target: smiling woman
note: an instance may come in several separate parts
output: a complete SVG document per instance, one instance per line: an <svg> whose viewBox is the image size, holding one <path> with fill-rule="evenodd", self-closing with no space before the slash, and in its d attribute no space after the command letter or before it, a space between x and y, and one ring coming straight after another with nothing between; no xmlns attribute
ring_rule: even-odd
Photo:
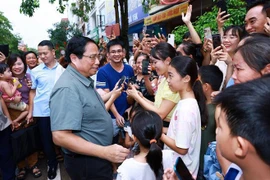
<svg viewBox="0 0 270 180"><path fill-rule="evenodd" d="M12 76L18 78L19 81L21 85L21 88L18 88L18 90L21 94L21 99L24 103L28 104L29 102L29 94L31 86L31 79L30 74L26 73L27 67L27 65L24 59L18 55L14 54L11 54L8 59L7 62L11 70L12 74ZM24 178L26 174L26 167L30 167L31 170L34 177L39 177L42 175L40 170L39 169L36 165L36 164L38 160L37 151L29 156L24 160L18 163L18 166L20 170L19 175L18 173L17 179L24 179ZM20 111L9 108L9 112L12 120L19 123L25 119L28 113L28 111Z"/></svg>

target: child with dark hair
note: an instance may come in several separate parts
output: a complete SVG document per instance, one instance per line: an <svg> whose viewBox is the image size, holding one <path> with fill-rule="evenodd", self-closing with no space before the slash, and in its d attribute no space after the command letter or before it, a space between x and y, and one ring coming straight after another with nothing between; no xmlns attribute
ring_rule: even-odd
<svg viewBox="0 0 270 180"><path fill-rule="evenodd" d="M223 77L223 73L221 71L217 66L213 65L209 65L205 66L202 66L199 70L199 80L201 81L204 94L206 98L206 101L208 113L208 121L206 125L201 128L201 142L200 161L200 165L199 170L198 179L203 179L202 174L203 176L204 164L204 156L210 142L215 141L215 136L216 136L215 132L216 128L215 113L216 106L212 103L211 95L213 91L218 91L221 85Z"/></svg>
<svg viewBox="0 0 270 180"><path fill-rule="evenodd" d="M270 113L269 109L270 105L270 75L242 84L232 86L226 89L215 98L214 102L222 107L218 118L216 134L217 144L217 149L219 149L222 156L228 160L238 165L243 170L243 179L248 180L261 179L263 180L270 179L270 158L269 154L270 148L270 120L269 122ZM225 179L236 179L233 177L227 177L238 173L236 168L233 174L230 168L225 176Z"/></svg>
<svg viewBox="0 0 270 180"><path fill-rule="evenodd" d="M162 179L163 170L162 161L162 152L161 148L157 144L158 139L161 137L162 131L162 120L158 114L154 112L150 111L138 111L133 118L131 125L133 135L133 139L138 142L140 150L138 154L133 157L135 158L126 159L120 166L117 171L118 173L117 180L125 179L147 180L151 180L155 179L160 180Z"/></svg>
<svg viewBox="0 0 270 180"><path fill-rule="evenodd" d="M21 95L21 94L17 89L21 87L22 86L19 81L18 78L14 78L12 77L12 73L10 70L9 66L6 64L0 64L0 90L2 94L2 97L5 102L6 103L8 108L15 109L21 111L26 111L28 110L28 106L25 102L21 101L22 96Z"/></svg>
<svg viewBox="0 0 270 180"><path fill-rule="evenodd" d="M192 59L188 57L182 56L178 56L173 58L170 64L168 71L168 78L167 80L171 91L180 93L181 100L179 101L171 119L167 135L163 134L162 133L161 140L167 145L163 148L166 149L173 150L173 156L167 161L171 161L171 168L177 158L181 157L195 180L199 169L199 160L201 140L201 127L203 127L207 124L208 116L207 112L205 96L204 96L201 83L198 79L198 74L196 62Z"/></svg>

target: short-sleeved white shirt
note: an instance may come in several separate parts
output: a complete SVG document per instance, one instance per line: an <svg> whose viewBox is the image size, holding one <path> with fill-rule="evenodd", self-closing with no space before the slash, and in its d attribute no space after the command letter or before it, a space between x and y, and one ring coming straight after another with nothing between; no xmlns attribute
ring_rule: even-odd
<svg viewBox="0 0 270 180"><path fill-rule="evenodd" d="M167 134L170 138L174 139L177 147L185 149L189 149L188 150L187 154L183 156L175 152L173 154L173 159L172 163L176 161L177 157L181 157L194 178L196 179L199 167L200 143L201 145L201 118L198 104L196 100L197 99L190 98L184 99L179 101L171 119ZM166 144L163 149L170 149ZM170 166L173 167L173 164Z"/></svg>

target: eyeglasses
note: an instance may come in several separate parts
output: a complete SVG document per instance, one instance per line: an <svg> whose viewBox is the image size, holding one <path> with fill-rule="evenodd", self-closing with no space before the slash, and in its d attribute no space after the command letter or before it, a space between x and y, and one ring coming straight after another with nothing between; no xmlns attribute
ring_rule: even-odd
<svg viewBox="0 0 270 180"><path fill-rule="evenodd" d="M102 55L98 54L94 54L87 56L88 55L83 55L84 57L88 57L89 58L93 61L97 60L95 59L101 60L102 59Z"/></svg>
<svg viewBox="0 0 270 180"><path fill-rule="evenodd" d="M109 53L114 54L118 53L119 54L123 52L123 50L120 50L120 49L116 51L114 50Z"/></svg>

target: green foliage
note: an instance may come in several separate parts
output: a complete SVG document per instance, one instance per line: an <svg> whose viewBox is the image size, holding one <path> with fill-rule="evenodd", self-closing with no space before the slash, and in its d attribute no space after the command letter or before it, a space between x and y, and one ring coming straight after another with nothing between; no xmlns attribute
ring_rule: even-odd
<svg viewBox="0 0 270 180"><path fill-rule="evenodd" d="M39 4L39 0L22 0L22 2L20 8L20 13L22 13L29 16L30 17L32 17L35 11L35 9L39 8L40 2Z"/></svg>
<svg viewBox="0 0 270 180"><path fill-rule="evenodd" d="M54 24L54 28L47 31L50 39L55 46L56 52L56 56L59 57L60 55L60 51L65 48L68 40L72 37L76 35L82 35L82 32L74 25L72 25L68 22L70 21L61 21L60 23L56 23Z"/></svg>
<svg viewBox="0 0 270 180"><path fill-rule="evenodd" d="M9 20L4 16L2 12L0 12L0 44L8 44L9 46L10 51L14 52L18 52L18 41L22 39L18 36L20 35L13 35L13 33L11 32L13 29L11 25Z"/></svg>
<svg viewBox="0 0 270 180"><path fill-rule="evenodd" d="M204 28L209 27L210 27L213 33L217 33L217 28L216 17L218 12L218 8L214 5L211 10L212 11L206 12L203 15L199 16L195 22L193 22L194 27L202 39L204 36ZM229 26L230 25L243 25L245 14L246 13L245 6L245 2L244 2L237 0L228 0L227 3L228 13L230 14L230 18L225 22L225 27ZM188 27L187 29L186 25L176 26L175 29L171 32L175 34L175 40L176 44L180 44L182 40L183 35L187 32L188 32Z"/></svg>

